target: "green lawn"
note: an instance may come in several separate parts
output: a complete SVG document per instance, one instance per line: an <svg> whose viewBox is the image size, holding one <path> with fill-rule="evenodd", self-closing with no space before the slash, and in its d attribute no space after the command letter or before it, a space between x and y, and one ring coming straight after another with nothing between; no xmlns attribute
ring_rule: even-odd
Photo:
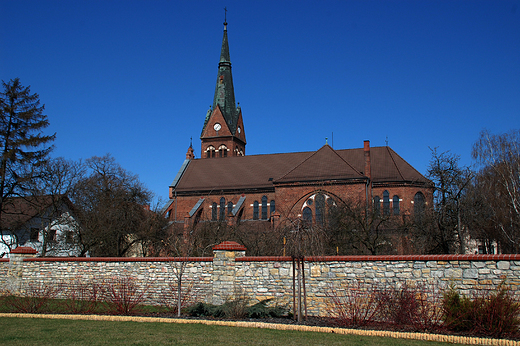
<svg viewBox="0 0 520 346"><path fill-rule="evenodd" d="M208 346L261 345L263 346L276 345L290 346L295 345L418 345L424 346L449 345L454 344L387 338L308 332L271 330L267 329L245 328L191 324L98 321L68 320L33 318L0 317L0 345L36 345L40 346L69 345L186 345Z"/></svg>

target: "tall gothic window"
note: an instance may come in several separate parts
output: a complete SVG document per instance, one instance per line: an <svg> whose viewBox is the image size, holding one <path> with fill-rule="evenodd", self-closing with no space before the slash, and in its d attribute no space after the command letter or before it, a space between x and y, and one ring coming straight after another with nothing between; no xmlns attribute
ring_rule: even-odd
<svg viewBox="0 0 520 346"><path fill-rule="evenodd" d="M263 196L261 200L262 214L262 219L267 219L267 196Z"/></svg>
<svg viewBox="0 0 520 346"><path fill-rule="evenodd" d="M258 201L254 201L253 206L253 220L258 220L259 216L259 205Z"/></svg>
<svg viewBox="0 0 520 346"><path fill-rule="evenodd" d="M212 204L212 221L217 221L217 204L218 203L214 202Z"/></svg>
<svg viewBox="0 0 520 346"><path fill-rule="evenodd" d="M322 194L317 194L315 198L315 211L316 223L322 225L323 223L325 211L325 196Z"/></svg>
<svg viewBox="0 0 520 346"><path fill-rule="evenodd" d="M231 202L228 202L227 206L228 212L227 210L228 214L231 214L233 209L233 202L229 201Z"/></svg>
<svg viewBox="0 0 520 346"><path fill-rule="evenodd" d="M380 215L380 198L379 196L375 196L373 199L373 206L374 214L376 215Z"/></svg>
<svg viewBox="0 0 520 346"><path fill-rule="evenodd" d="M276 201L272 200L270 202L270 215L273 215L276 209L275 208L275 202Z"/></svg>
<svg viewBox="0 0 520 346"><path fill-rule="evenodd" d="M393 214L395 215L399 215L400 213L399 197L396 194L395 196L394 194L392 203L393 207Z"/></svg>
<svg viewBox="0 0 520 346"><path fill-rule="evenodd" d="M425 206L425 198L423 193L421 192L417 192L414 197L414 214L416 222L421 222L423 218L424 214Z"/></svg>
<svg viewBox="0 0 520 346"><path fill-rule="evenodd" d="M313 220L312 212L311 208L307 207L306 206L303 210L302 215L302 219L304 222L305 223L309 225L312 224L312 218Z"/></svg>
<svg viewBox="0 0 520 346"><path fill-rule="evenodd" d="M385 215L389 215L390 213L390 204L389 193L386 189L383 193L383 214Z"/></svg>
<svg viewBox="0 0 520 346"><path fill-rule="evenodd" d="M220 219L222 222L225 218L225 208L226 204L225 199L223 196L220 200Z"/></svg>

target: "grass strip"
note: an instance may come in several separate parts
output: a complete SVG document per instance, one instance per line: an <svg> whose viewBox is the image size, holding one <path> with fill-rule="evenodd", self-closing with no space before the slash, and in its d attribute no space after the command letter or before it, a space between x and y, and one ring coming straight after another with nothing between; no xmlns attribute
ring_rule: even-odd
<svg viewBox="0 0 520 346"><path fill-rule="evenodd" d="M473 345L514 346L520 346L520 342L512 340L470 337L451 335L420 333L367 330L341 328L278 324L261 322L236 321L183 319L150 317L125 316L89 315L47 314L0 313L0 317L36 318L55 319L78 320L108 321L131 322L145 322L164 323L187 324L201 324L211 326L220 326L250 328L267 329L289 331L300 331L309 332L330 333L346 335L369 336L416 340Z"/></svg>

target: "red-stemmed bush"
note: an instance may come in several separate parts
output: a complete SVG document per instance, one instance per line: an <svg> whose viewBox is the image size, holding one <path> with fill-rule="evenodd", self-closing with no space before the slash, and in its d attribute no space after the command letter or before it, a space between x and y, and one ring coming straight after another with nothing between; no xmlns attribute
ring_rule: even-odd
<svg viewBox="0 0 520 346"><path fill-rule="evenodd" d="M64 287L64 292L63 292L65 299L62 304L68 313L81 314L92 314L100 311L99 310L102 296L102 286L94 282L83 282L78 280Z"/></svg>
<svg viewBox="0 0 520 346"><path fill-rule="evenodd" d="M326 309L329 315L338 325L345 326L352 326L356 327L365 326L374 322L376 317L379 313L382 306L378 296L380 296L377 284L365 283L357 279L355 282L342 281L337 287L331 285L330 289L327 293L327 305Z"/></svg>
<svg viewBox="0 0 520 346"><path fill-rule="evenodd" d="M61 290L61 285L50 284L42 282L28 282L23 284L19 292L11 292L4 298L7 306L12 312L32 313L36 313L40 312L46 308L49 301L55 298Z"/></svg>
<svg viewBox="0 0 520 346"><path fill-rule="evenodd" d="M433 330L440 328L442 317L442 310L440 306L440 296L434 289L427 289L425 285L419 284L413 286L406 283L404 284L381 289L379 299L382 305L379 317L380 321L386 323L403 328L410 328L414 330Z"/></svg>
<svg viewBox="0 0 520 346"><path fill-rule="evenodd" d="M108 313L116 315L132 315L140 312L139 306L143 304L147 298L146 294L149 286L139 287L141 286L135 278L128 276L123 276L121 277L116 277L110 280L105 281L103 285L104 286L103 295L108 307Z"/></svg>

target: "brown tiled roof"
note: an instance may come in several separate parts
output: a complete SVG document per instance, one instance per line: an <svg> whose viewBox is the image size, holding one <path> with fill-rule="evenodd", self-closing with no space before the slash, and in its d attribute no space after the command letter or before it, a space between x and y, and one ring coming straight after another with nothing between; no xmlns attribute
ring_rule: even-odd
<svg viewBox="0 0 520 346"><path fill-rule="evenodd" d="M60 199L64 198L69 203L65 196L49 196L35 196L7 198L4 202L2 208L2 217L1 215L2 228L7 229L16 229L30 220L52 204L53 198Z"/></svg>
<svg viewBox="0 0 520 346"><path fill-rule="evenodd" d="M365 177L359 169L355 169L350 163L343 158L329 146L325 145L317 151L313 153L302 162L280 178L275 180L276 183L287 182L297 182L312 181L333 180L358 179Z"/></svg>
<svg viewBox="0 0 520 346"><path fill-rule="evenodd" d="M334 150L330 146L326 145L315 152L304 152L260 155L207 159L196 159L191 161L177 184L176 189L177 193L202 192L209 193L222 190L248 190L273 188L275 183L334 180L365 179L364 169L365 165L363 148L357 149ZM405 182L428 183L428 180L398 155L390 147L371 147L371 175L374 183Z"/></svg>

